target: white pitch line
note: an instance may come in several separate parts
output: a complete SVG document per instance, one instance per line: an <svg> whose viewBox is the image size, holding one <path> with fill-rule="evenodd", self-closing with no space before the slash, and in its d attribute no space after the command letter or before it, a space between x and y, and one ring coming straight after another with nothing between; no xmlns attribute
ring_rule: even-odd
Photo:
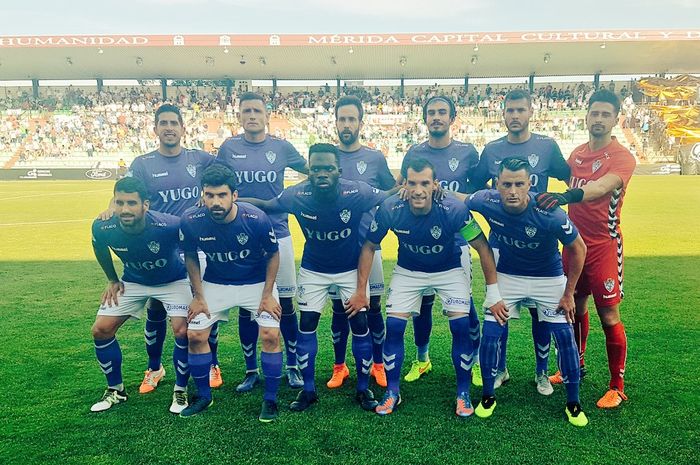
<svg viewBox="0 0 700 465"><path fill-rule="evenodd" d="M21 199L41 197L60 195L68 195L99 192L105 192L109 190L103 189L98 190L79 191L69 192L47 192L39 194L28 195L12 197L0 198L0 201Z"/></svg>
<svg viewBox="0 0 700 465"><path fill-rule="evenodd" d="M0 223L0 227L7 226L13 226L36 225L52 224L67 223L72 223L79 222L92 221L96 218L88 218L86 219L60 220L49 221L33 222L28 222L6 223Z"/></svg>

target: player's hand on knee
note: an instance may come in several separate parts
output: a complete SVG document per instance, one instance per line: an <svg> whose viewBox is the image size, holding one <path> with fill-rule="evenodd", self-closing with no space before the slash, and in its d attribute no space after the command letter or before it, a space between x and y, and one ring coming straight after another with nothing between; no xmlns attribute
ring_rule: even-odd
<svg viewBox="0 0 700 465"><path fill-rule="evenodd" d="M122 281L112 282L110 281L102 295L101 304L110 307L114 306L118 306L118 296L124 294L124 285Z"/></svg>
<svg viewBox="0 0 700 465"><path fill-rule="evenodd" d="M508 311L503 300L501 300L489 308L489 310L499 324L503 326L507 323L509 316Z"/></svg>
<svg viewBox="0 0 700 465"><path fill-rule="evenodd" d="M98 219L102 220L103 221L109 220L114 214L114 209L110 208L107 209L98 214Z"/></svg>
<svg viewBox="0 0 700 465"><path fill-rule="evenodd" d="M188 309L188 317L187 319L188 323L195 319L198 314L204 314L207 318L211 318L206 301L201 297L194 297Z"/></svg>
<svg viewBox="0 0 700 465"><path fill-rule="evenodd" d="M270 314L275 320L280 321L282 313L282 308L278 301L274 298L272 294L263 295L258 310L258 315L262 312L266 312Z"/></svg>
<svg viewBox="0 0 700 465"><path fill-rule="evenodd" d="M344 307L349 319L354 316L358 313L369 308L369 300L365 294L356 292L349 299L344 302Z"/></svg>
<svg viewBox="0 0 700 465"><path fill-rule="evenodd" d="M574 323L575 309L575 303L573 295L564 294L560 300L559 304L559 308L561 312L565 315L567 322L572 324Z"/></svg>

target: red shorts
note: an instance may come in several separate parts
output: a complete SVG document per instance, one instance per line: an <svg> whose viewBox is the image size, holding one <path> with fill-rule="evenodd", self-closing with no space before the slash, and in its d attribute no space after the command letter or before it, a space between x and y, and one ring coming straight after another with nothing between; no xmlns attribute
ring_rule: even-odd
<svg viewBox="0 0 700 465"><path fill-rule="evenodd" d="M575 292L575 297L593 295L596 307L609 307L619 304L624 296L623 283L623 254L622 237L612 239L607 243L588 247L585 261L582 272L577 284ZM568 255L566 246L563 251L563 260L564 270L568 270Z"/></svg>

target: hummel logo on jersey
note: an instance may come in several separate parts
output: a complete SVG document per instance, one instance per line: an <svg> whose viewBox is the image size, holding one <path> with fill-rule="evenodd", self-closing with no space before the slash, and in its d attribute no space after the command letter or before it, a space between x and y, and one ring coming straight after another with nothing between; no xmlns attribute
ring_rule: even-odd
<svg viewBox="0 0 700 465"><path fill-rule="evenodd" d="M614 288L614 282L612 278L609 278L605 280L604 285L605 289L609 292L613 292L612 291Z"/></svg>
<svg viewBox="0 0 700 465"><path fill-rule="evenodd" d="M272 151L269 151L265 153L265 156L269 163L272 164L275 162L276 158L276 153Z"/></svg>
<svg viewBox="0 0 700 465"><path fill-rule="evenodd" d="M367 167L367 163L365 161L361 160L356 163L356 167L359 174L361 175L365 173Z"/></svg>
<svg viewBox="0 0 700 465"><path fill-rule="evenodd" d="M561 227L567 235L572 234L573 230L573 225L567 217L567 220L565 224L563 225L561 225Z"/></svg>
<svg viewBox="0 0 700 465"><path fill-rule="evenodd" d="M124 247L125 248L116 247L112 246L111 249L116 252L128 252L128 248Z"/></svg>
<svg viewBox="0 0 700 465"><path fill-rule="evenodd" d="M528 156L528 161L531 167L533 168L537 165L539 161L539 157L538 155L533 153Z"/></svg>
<svg viewBox="0 0 700 465"><path fill-rule="evenodd" d="M393 229L394 233L397 234L410 234L410 230Z"/></svg>
<svg viewBox="0 0 700 465"><path fill-rule="evenodd" d="M231 158L234 159L246 159L247 157L247 155L245 154L231 154Z"/></svg>
<svg viewBox="0 0 700 465"><path fill-rule="evenodd" d="M502 160L496 160L494 161L495 165L500 165L502 162Z"/></svg>
<svg viewBox="0 0 700 465"><path fill-rule="evenodd" d="M277 242L275 232L274 234L274 230L270 230L268 234L270 238L270 240L273 244Z"/></svg>
<svg viewBox="0 0 700 465"><path fill-rule="evenodd" d="M147 244L148 248L152 253L156 254L158 253L160 249L160 245L159 243L155 241L152 241Z"/></svg>
<svg viewBox="0 0 700 465"><path fill-rule="evenodd" d="M592 172L594 173L599 169L601 168L602 164L603 163L599 160L595 160L593 164L592 165Z"/></svg>
<svg viewBox="0 0 700 465"><path fill-rule="evenodd" d="M200 236L199 239L200 242L211 241L215 241L216 239L217 238L213 236L203 237Z"/></svg>
<svg viewBox="0 0 700 465"><path fill-rule="evenodd" d="M166 171L167 172L157 173L153 173L152 176L154 178L156 178L168 176L169 173Z"/></svg>
<svg viewBox="0 0 700 465"><path fill-rule="evenodd" d="M302 217L311 220L317 220L317 216L313 215L310 215L303 212L301 212L300 215Z"/></svg>
<svg viewBox="0 0 700 465"><path fill-rule="evenodd" d="M438 226L433 226L431 229L431 234L434 238L435 239L439 239L441 235L442 231L440 227Z"/></svg>
<svg viewBox="0 0 700 465"><path fill-rule="evenodd" d="M378 225L376 221L374 220L373 219L370 225L370 231L372 232L376 232L378 229Z"/></svg>
<svg viewBox="0 0 700 465"><path fill-rule="evenodd" d="M577 165L581 165L583 164L583 160L578 158L577 158L576 157L575 162Z"/></svg>
<svg viewBox="0 0 700 465"><path fill-rule="evenodd" d="M348 223L351 217L351 213L349 210L345 209L344 210L340 212L340 218L343 223Z"/></svg>
<svg viewBox="0 0 700 465"><path fill-rule="evenodd" d="M459 160L453 157L448 161L448 165L449 167L452 172L455 172L459 165Z"/></svg>
<svg viewBox="0 0 700 465"><path fill-rule="evenodd" d="M245 245L248 241L248 235L244 233L240 233L236 236L238 241L241 245Z"/></svg>
<svg viewBox="0 0 700 465"><path fill-rule="evenodd" d="M196 177L197 170L196 166L192 164L188 164L186 167L187 172L191 175L192 178Z"/></svg>
<svg viewBox="0 0 700 465"><path fill-rule="evenodd" d="M488 218L488 221L491 223L493 223L501 227L505 227L504 224L498 221L493 219L494 218Z"/></svg>
<svg viewBox="0 0 700 465"><path fill-rule="evenodd" d="M525 231L528 237L532 238L533 237L534 237L537 232L537 228L533 226L525 226Z"/></svg>

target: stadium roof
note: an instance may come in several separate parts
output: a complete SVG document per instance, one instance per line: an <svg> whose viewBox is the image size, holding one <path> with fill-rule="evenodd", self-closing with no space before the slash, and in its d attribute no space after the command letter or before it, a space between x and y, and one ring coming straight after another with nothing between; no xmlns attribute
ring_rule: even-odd
<svg viewBox="0 0 700 465"><path fill-rule="evenodd" d="M159 78L182 79L368 79L494 77L592 75L596 73L611 74L698 73L700 69L700 30L601 30L597 31L555 31L391 34L291 34L138 35L54 36L0 36L0 80L43 79L154 79Z"/></svg>

